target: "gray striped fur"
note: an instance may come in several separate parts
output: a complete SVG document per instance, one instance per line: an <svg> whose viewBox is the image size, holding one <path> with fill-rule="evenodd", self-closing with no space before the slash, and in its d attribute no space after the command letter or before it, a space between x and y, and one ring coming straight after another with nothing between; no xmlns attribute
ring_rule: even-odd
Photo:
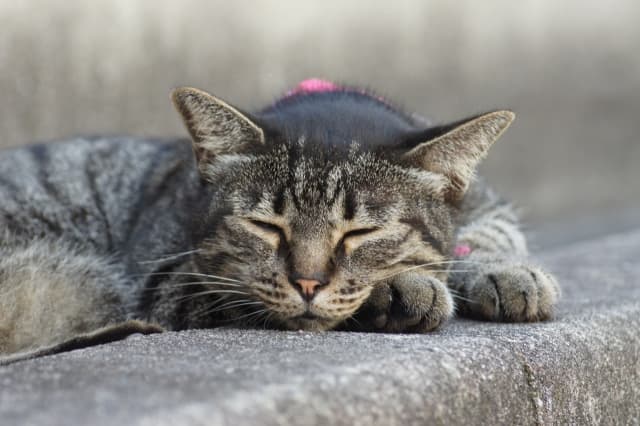
<svg viewBox="0 0 640 426"><path fill-rule="evenodd" d="M315 330L338 329L420 333L434 329L453 314L456 304L459 313L492 320L525 321L549 318L560 291L552 277L526 260L528 250L513 210L480 182L473 182L473 169L514 117L500 111L473 118L440 130L429 130L436 138L401 149L385 147L382 135L393 140L401 133L417 134L416 122L373 98L351 92L313 100L287 100L250 118L227 104L191 88L174 93L174 100L194 140L145 140L125 138L78 139L2 151L0 157L0 354L43 348L71 348L88 341L94 343L135 332L233 325ZM316 280L323 285L307 302L296 283L299 278ZM454 258L456 244L467 244L473 251L464 258ZM376 124L370 127L360 108L370 108ZM358 126L350 133L336 123ZM314 117L301 124L299 113ZM329 135L342 141L318 141ZM38 353L50 353L55 349L41 349Z"/></svg>
<svg viewBox="0 0 640 426"><path fill-rule="evenodd" d="M458 262L454 263L448 281L453 291L460 296L457 307L460 314L487 320L518 321L535 321L549 319L560 295L560 289L554 277L539 266L529 260L525 236L521 232L517 216L512 206L504 201L484 185L477 185L466 197L464 209L468 213L464 223L457 231L457 243L469 246L472 250L469 255L458 258Z"/></svg>

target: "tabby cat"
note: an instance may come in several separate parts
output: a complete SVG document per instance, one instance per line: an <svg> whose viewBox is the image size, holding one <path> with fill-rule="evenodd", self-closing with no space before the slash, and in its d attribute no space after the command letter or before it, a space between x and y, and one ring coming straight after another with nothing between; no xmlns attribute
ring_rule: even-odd
<svg viewBox="0 0 640 426"><path fill-rule="evenodd" d="M392 332L425 332L435 329L455 313L489 321L536 321L550 318L560 293L554 277L527 260L527 247L512 207L473 176L477 165L515 117L511 111L496 111L435 127L365 90L309 79L274 103L251 115L192 87L176 89L171 96L190 134L192 140L146 140L123 138L84 138L0 151L0 354L48 347L69 348L89 342L114 340L132 333L229 325L311 330L335 329Z"/></svg>

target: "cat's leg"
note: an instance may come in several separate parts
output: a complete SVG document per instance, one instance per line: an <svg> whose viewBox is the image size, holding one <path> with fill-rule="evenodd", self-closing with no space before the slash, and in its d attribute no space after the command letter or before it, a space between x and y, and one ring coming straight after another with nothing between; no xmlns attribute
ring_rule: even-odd
<svg viewBox="0 0 640 426"><path fill-rule="evenodd" d="M347 329L365 331L404 332L418 333L431 331L435 329L453 314L454 306L450 292L442 281L430 275L415 270L397 275L388 281L377 283L368 299L351 321L346 321Z"/></svg>
<svg viewBox="0 0 640 426"><path fill-rule="evenodd" d="M458 261L452 265L448 283L453 292L459 314L475 318L498 321L536 321L548 319L553 315L554 307L560 295L560 290L554 277L538 265L529 260L525 237L519 229L517 217L511 206L503 202L489 199L477 209L469 222L459 230L454 256Z"/></svg>
<svg viewBox="0 0 640 426"><path fill-rule="evenodd" d="M124 281L125 275L121 268L101 256L60 241L37 240L13 244L5 239L0 246L0 354L28 351L61 343L109 325L119 324L127 320L127 304L132 302L123 294L116 293L113 283Z"/></svg>

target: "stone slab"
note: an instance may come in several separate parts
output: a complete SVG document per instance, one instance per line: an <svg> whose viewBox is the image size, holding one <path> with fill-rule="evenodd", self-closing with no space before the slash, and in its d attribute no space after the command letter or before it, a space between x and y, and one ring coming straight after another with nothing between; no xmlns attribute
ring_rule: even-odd
<svg viewBox="0 0 640 426"><path fill-rule="evenodd" d="M557 275L565 293L555 321L532 324L496 324L456 319L435 333L424 335L394 335L334 332L317 333L227 329L191 331L148 336L133 336L124 341L0 367L0 425L291 425L324 424L339 425L480 424L640 424L640 242L640 230L558 248L541 258Z"/></svg>

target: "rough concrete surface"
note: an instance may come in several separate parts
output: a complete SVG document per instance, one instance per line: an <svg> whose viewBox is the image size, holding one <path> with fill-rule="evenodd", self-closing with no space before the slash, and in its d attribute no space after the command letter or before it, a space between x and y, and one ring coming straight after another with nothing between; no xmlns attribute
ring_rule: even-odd
<svg viewBox="0 0 640 426"><path fill-rule="evenodd" d="M259 330L207 330L132 337L124 341L0 367L0 425L169 425L330 424L334 425L477 424L639 424L640 413L640 230L626 234L567 246L546 254L542 260L557 274L565 293L556 321L533 324L499 324L454 320L438 332L424 335L282 332Z"/></svg>

